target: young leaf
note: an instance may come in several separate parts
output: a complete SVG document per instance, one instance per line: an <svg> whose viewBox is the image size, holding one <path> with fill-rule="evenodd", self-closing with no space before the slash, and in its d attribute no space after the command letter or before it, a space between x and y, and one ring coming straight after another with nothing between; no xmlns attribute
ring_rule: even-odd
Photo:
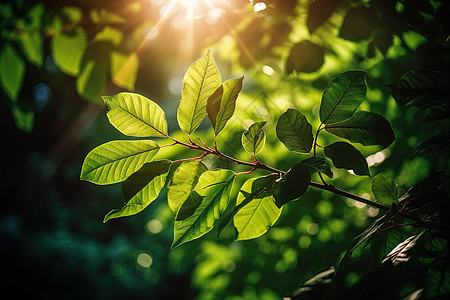
<svg viewBox="0 0 450 300"><path fill-rule="evenodd" d="M256 238L267 232L269 227L273 226L273 225L280 216L282 209L277 207L274 202L273 191L261 193L253 198L251 201L247 202L250 195L254 194L255 191L260 190L262 181L258 182L258 178L252 178L247 180L241 188L236 203L238 207L244 201L249 203L244 206L234 215L233 222L238 233L237 240L246 240ZM265 178L263 183L271 182L271 178Z"/></svg>
<svg viewBox="0 0 450 300"><path fill-rule="evenodd" d="M213 126L216 137L221 132L225 126L227 122L232 116L235 110L235 105L238 95L242 88L242 82L244 77L242 77L225 81L213 94L213 95L208 98L206 109L209 118Z"/></svg>
<svg viewBox="0 0 450 300"><path fill-rule="evenodd" d="M207 233L213 228L215 220L219 218L228 205L234 179L236 174L230 170L220 169L221 170L208 171L204 172L200 177L193 193L196 193L203 198L201 203L196 209L192 215L182 220L176 220L174 226L174 240L172 246L174 248L184 243L198 238Z"/></svg>
<svg viewBox="0 0 450 300"><path fill-rule="evenodd" d="M276 206L280 207L290 201L298 198L305 193L309 185L311 178L310 172L307 167L300 162L294 165L281 179L280 183L274 193L275 200Z"/></svg>
<svg viewBox="0 0 450 300"><path fill-rule="evenodd" d="M364 98L367 90L365 79L365 71L359 70L351 70L353 71L348 71L341 74L330 82L323 94L319 111L320 120L324 124L329 124L339 122L350 118L355 112L360 105Z"/></svg>
<svg viewBox="0 0 450 300"><path fill-rule="evenodd" d="M243 147L248 153L252 154L257 154L264 148L266 136L263 127L266 123L266 121L258 122L251 125L248 130L243 133L241 140Z"/></svg>
<svg viewBox="0 0 450 300"><path fill-rule="evenodd" d="M327 175L328 177L333 178L333 174L324 157L311 157L298 162L301 164L307 167L311 175L316 172L323 173Z"/></svg>
<svg viewBox="0 0 450 300"><path fill-rule="evenodd" d="M348 170L352 170L357 175L365 175L370 176L367 161L357 149L351 145L345 142L336 142L324 148L324 155L332 160L333 163L336 168L343 168Z"/></svg>
<svg viewBox="0 0 450 300"><path fill-rule="evenodd" d="M377 201L382 204L390 206L394 203L398 203L398 186L392 179L388 178L381 174L377 174L372 181L372 190L374 194Z"/></svg>
<svg viewBox="0 0 450 300"><path fill-rule="evenodd" d="M111 124L122 133L126 135L139 137L158 136L167 136L167 124L164 112L159 105L147 98L138 94L125 92L121 92L113 96L106 96L102 97L108 108L107 116Z"/></svg>
<svg viewBox="0 0 450 300"><path fill-rule="evenodd" d="M26 65L24 60L10 44L5 44L0 51L0 83L6 95L12 100L16 101L22 87L25 71Z"/></svg>
<svg viewBox="0 0 450 300"><path fill-rule="evenodd" d="M341 122L327 125L325 126L325 130L339 137L347 139L352 142L361 144L366 146L371 145L382 145L383 147L387 147L395 140L395 136L389 122L383 117L374 113L363 111L358 111L351 118Z"/></svg>
<svg viewBox="0 0 450 300"><path fill-rule="evenodd" d="M114 209L107 214L104 219L104 223L113 218L123 217L137 214L144 209L157 198L160 192L163 187L172 162L168 160L161 160L144 164L141 169L133 174L125 181L121 184L125 199L125 205L120 209Z"/></svg>
<svg viewBox="0 0 450 300"><path fill-rule="evenodd" d="M276 134L278 139L291 151L302 153L309 153L312 147L313 142L312 127L305 117L301 112L296 109L287 109L279 118L276 127Z"/></svg>
<svg viewBox="0 0 450 300"><path fill-rule="evenodd" d="M219 235L225 227L242 208L256 198L263 198L273 194L274 190L278 184L277 179L279 179L279 176L275 174L255 178L251 186L251 193L246 192L241 189L241 193L246 197L237 205L236 205L232 212L222 219L217 229Z"/></svg>
<svg viewBox="0 0 450 300"><path fill-rule="evenodd" d="M201 174L202 174L208 169L206 165L199 160L194 161L188 161L182 162L173 174L171 181L168 186L168 190L167 197L169 206L174 214L176 215L181 206L186 200L189 196L195 187Z"/></svg>
<svg viewBox="0 0 450 300"><path fill-rule="evenodd" d="M102 185L120 182L124 180L133 173L141 168L145 163L150 162L153 157L158 153L160 147L156 142L149 140L143 140L141 141L111 141L97 147L88 153L85 159L82 167L80 179L88 181L93 183Z"/></svg>
<svg viewBox="0 0 450 300"><path fill-rule="evenodd" d="M222 83L221 75L214 61L211 51L209 49L206 54L191 65L188 69L183 80L183 89L177 113L177 118L180 128L187 134L194 132L206 115L206 107L208 98L213 94Z"/></svg>

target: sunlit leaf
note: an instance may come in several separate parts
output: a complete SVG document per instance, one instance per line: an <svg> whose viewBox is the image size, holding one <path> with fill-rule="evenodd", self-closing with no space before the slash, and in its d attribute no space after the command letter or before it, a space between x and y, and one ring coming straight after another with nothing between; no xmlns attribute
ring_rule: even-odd
<svg viewBox="0 0 450 300"><path fill-rule="evenodd" d="M82 58L87 45L87 35L84 29L80 26L69 32L56 32L51 41L51 49L54 61L57 67L63 72L67 74L73 76L79 75Z"/></svg>
<svg viewBox="0 0 450 300"><path fill-rule="evenodd" d="M272 193L262 193L248 201L249 195L262 188L261 183L264 181L257 182L257 178L248 179L241 188L236 202L237 206L245 201L249 203L244 206L234 215L233 222L238 233L237 240L243 240L252 239L260 236L267 232L269 228L276 222L280 215L282 210L275 205ZM264 183L271 182L272 178L266 178Z"/></svg>
<svg viewBox="0 0 450 300"><path fill-rule="evenodd" d="M410 253L411 249L415 246L417 242L420 238L425 232L424 230L420 233L412 236L407 239L395 247L387 256L382 262L383 263L388 262L386 261L391 261L394 266L398 265L405 262L409 261L410 257Z"/></svg>
<svg viewBox="0 0 450 300"><path fill-rule="evenodd" d="M329 145L324 148L324 155L332 160L333 163L336 168L343 168L348 170L352 170L357 175L365 175L370 176L367 161L357 149L351 145L345 142L336 142L330 145Z"/></svg>
<svg viewBox="0 0 450 300"><path fill-rule="evenodd" d="M299 111L296 109L292 109L290 108L279 117L276 127L276 134L278 139L291 151L302 153L309 153L311 150L313 141L312 128L311 124L307 120L305 116Z"/></svg>
<svg viewBox="0 0 450 300"><path fill-rule="evenodd" d="M90 17L93 23L100 24L122 24L126 23L126 19L125 19L121 16L117 14L102 8L100 9L92 9L90 12Z"/></svg>
<svg viewBox="0 0 450 300"><path fill-rule="evenodd" d="M140 169L145 163L150 162L153 157L159 152L159 145L153 141L149 140L143 140L141 141L112 141L99 146L92 150L86 157L83 164L80 179L102 185L120 182L124 180L133 173Z"/></svg>
<svg viewBox="0 0 450 300"><path fill-rule="evenodd" d="M37 67L41 67L43 63L43 55L44 57L43 50L44 52L43 45L43 40L42 36L40 32L33 32L29 33L26 33L20 36L21 45L22 45L23 52L29 62Z"/></svg>
<svg viewBox="0 0 450 300"><path fill-rule="evenodd" d="M111 53L111 71L112 79L113 83L120 87L124 88L131 91L135 89L135 85L139 66L139 59L137 53L126 54L119 52L115 51Z"/></svg>
<svg viewBox="0 0 450 300"><path fill-rule="evenodd" d="M347 139L352 142L356 143L360 143L366 146L371 145L381 145L385 147L389 146L395 139L395 136L389 122L383 117L374 113L363 111L358 111L351 118L341 122L327 125L325 126L325 130L339 137Z"/></svg>
<svg viewBox="0 0 450 300"><path fill-rule="evenodd" d="M111 124L121 132L126 135L139 137L158 136L167 136L167 123L164 112L159 105L147 98L141 95L133 93L122 92L112 96L106 96L102 97L108 108L107 116Z"/></svg>
<svg viewBox="0 0 450 300"><path fill-rule="evenodd" d="M450 101L450 74L448 73L431 70L425 70L422 69L411 71L405 74L398 80L389 86L391 89L392 94L397 103L404 106L413 105L421 108L425 108L440 104L448 104Z"/></svg>
<svg viewBox="0 0 450 300"><path fill-rule="evenodd" d="M289 202L298 198L305 193L309 185L311 179L311 175L307 167L301 163L297 163L282 177L278 186L274 193L275 201L276 205L279 207Z"/></svg>
<svg viewBox="0 0 450 300"><path fill-rule="evenodd" d="M227 122L232 116L235 110L235 105L238 95L242 88L242 82L244 77L239 77L241 78L232 79L225 81L222 85L222 90L220 87L214 92L212 96L208 98L207 103L206 110L213 126L216 137L225 126ZM219 106L217 103L219 100Z"/></svg>
<svg viewBox="0 0 450 300"><path fill-rule="evenodd" d="M8 97L14 101L18 99L17 98L21 89L25 73L25 63L22 57L16 51L10 43L6 43L1 50L0 55L0 82L3 89L5 93Z"/></svg>
<svg viewBox="0 0 450 300"><path fill-rule="evenodd" d="M311 34L329 18L338 7L343 0L330 0L328 1L315 1L310 3L308 13L307 19L307 23L308 29Z"/></svg>
<svg viewBox="0 0 450 300"><path fill-rule="evenodd" d="M183 220L175 221L174 228L174 240L172 246L174 248L184 243L200 237L210 231L213 227L215 222L221 215L228 205L230 194L235 176L235 172L229 170L221 169L220 170L208 171L204 172L199 178L198 183L193 192L197 194L204 199L191 216Z"/></svg>
<svg viewBox="0 0 450 300"><path fill-rule="evenodd" d="M251 125L248 130L243 133L241 140L243 147L248 153L252 154L257 154L264 148L266 136L263 127L266 123L266 121L258 122Z"/></svg>
<svg viewBox="0 0 450 300"><path fill-rule="evenodd" d="M286 63L286 73L289 74L294 72L294 71L298 72L311 73L316 71L323 65L325 53L322 47L316 44L306 40L294 45L291 49Z"/></svg>
<svg viewBox="0 0 450 300"><path fill-rule="evenodd" d="M316 172L317 172L326 174L328 177L333 178L333 174L325 158L321 157L311 157L298 162L301 164L307 167L311 175L312 174Z"/></svg>
<svg viewBox="0 0 450 300"><path fill-rule="evenodd" d="M348 10L343 22L340 32L339 36L345 39L353 41L360 41L366 39L370 37L377 24L378 19L375 10L367 7L362 6L360 7L353 7Z"/></svg>
<svg viewBox="0 0 450 300"><path fill-rule="evenodd" d="M100 97L100 96L104 91L109 78L110 68L110 52L112 48L112 44L110 42L95 42L91 44L85 49L83 57L81 61L80 72L76 79L76 86L78 94L87 100L94 100Z"/></svg>
<svg viewBox="0 0 450 300"><path fill-rule="evenodd" d="M160 160L144 164L138 171L134 173L125 181L121 184L125 199L126 204L120 209L114 209L105 216L104 222L114 218L123 217L137 214L144 209L157 198L160 192L163 187L172 162L168 160Z"/></svg>
<svg viewBox="0 0 450 300"><path fill-rule="evenodd" d="M214 61L214 59L210 50L208 50L206 54L191 65L187 71L183 80L183 89L177 113L177 118L179 126L185 133L190 134L197 128L206 115L206 110L207 100L222 83L221 75Z"/></svg>
<svg viewBox="0 0 450 300"><path fill-rule="evenodd" d="M278 174L270 174L272 175L263 176L256 178L248 179L252 181L250 194L241 189L241 193L246 197L241 200L239 204L236 205L232 212L222 219L217 229L219 235L225 227L242 208L256 198L264 198L269 196L273 194L274 190L278 184L277 180L280 178Z"/></svg>
<svg viewBox="0 0 450 300"><path fill-rule="evenodd" d="M199 160L193 161L186 161L181 163L177 169L176 169L168 186L168 190L167 197L169 206L174 214L176 215L180 207L186 200L189 196L195 187L201 174L202 174L208 169L206 165Z"/></svg>
<svg viewBox="0 0 450 300"><path fill-rule="evenodd" d="M374 194L377 201L382 204L390 206L394 203L398 203L398 186L393 179L386 177L380 173L375 176L372 181L372 190Z"/></svg>
<svg viewBox="0 0 450 300"><path fill-rule="evenodd" d="M323 124L327 124L339 122L348 119L353 115L364 99L367 89L365 79L365 71L359 70L353 70L342 73L331 81L323 93L319 113L320 119Z"/></svg>

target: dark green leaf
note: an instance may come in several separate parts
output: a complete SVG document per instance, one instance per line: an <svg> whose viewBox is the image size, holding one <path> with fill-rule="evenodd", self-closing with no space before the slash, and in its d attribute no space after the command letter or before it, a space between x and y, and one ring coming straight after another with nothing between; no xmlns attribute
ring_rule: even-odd
<svg viewBox="0 0 450 300"><path fill-rule="evenodd" d="M442 104L437 104L432 106L427 109L425 116L423 120L426 121L436 121L438 120L450 118L450 103L444 103Z"/></svg>
<svg viewBox="0 0 450 300"><path fill-rule="evenodd" d="M296 109L292 109L290 108L279 117L276 127L276 134L278 139L291 151L302 153L309 153L311 150L313 142L312 127L305 117L301 112Z"/></svg>
<svg viewBox="0 0 450 300"><path fill-rule="evenodd" d="M383 117L374 113L363 111L358 111L351 118L341 122L327 125L325 126L325 130L339 137L347 139L352 142L356 143L360 143L366 146L371 145L381 145L385 147L389 146L395 139L395 136L389 122Z"/></svg>
<svg viewBox="0 0 450 300"><path fill-rule="evenodd" d="M256 238L266 233L271 226L277 221L281 213L282 209L277 207L274 202L273 194L267 191L260 193L249 201L249 196L256 191L262 188L261 182L272 184L271 177L267 177L263 180L256 178L252 178L246 181L241 188L236 203L238 207L242 202L247 202L234 216L233 222L238 234L237 240L246 240Z"/></svg>
<svg viewBox="0 0 450 300"><path fill-rule="evenodd" d="M378 202L385 205L390 206L395 203L398 203L398 186L393 179L388 178L381 174L377 174L372 181L372 190L374 194L377 201Z"/></svg>
<svg viewBox="0 0 450 300"><path fill-rule="evenodd" d="M279 179L279 175L269 175L256 178L251 185L251 192L249 193L245 191L241 190L240 192L246 197L234 208L232 212L228 214L225 218L223 218L219 225L217 230L219 235L225 227L242 208L256 198L264 198L268 196L273 194L274 190L278 184L277 179Z"/></svg>
<svg viewBox="0 0 450 300"><path fill-rule="evenodd" d="M322 299L326 287L331 284L335 276L335 271L334 267L331 267L326 270L322 271L303 283L304 284L287 299L297 300L316 299Z"/></svg>
<svg viewBox="0 0 450 300"><path fill-rule="evenodd" d="M353 71L348 71L341 74L330 82L323 94L319 111L320 120L324 124L329 124L343 121L349 118L353 115L364 99L367 89L365 79L366 75L365 71L359 70L351 70Z"/></svg>
<svg viewBox="0 0 450 300"><path fill-rule="evenodd" d="M369 38L378 22L378 18L374 9L361 6L363 7L355 7L348 10L343 22L340 32L339 36L345 39L353 41L360 41Z"/></svg>
<svg viewBox="0 0 450 300"><path fill-rule="evenodd" d="M311 175L316 172L323 173L327 175L328 177L333 178L333 174L324 157L311 157L306 159L299 162L300 164L304 165L308 168Z"/></svg>
<svg viewBox="0 0 450 300"><path fill-rule="evenodd" d="M348 170L352 170L357 175L365 175L370 176L368 165L366 159L362 155L356 148L349 144L344 142L336 142L330 145L329 145L324 148L324 155L332 160L333 163L336 168L343 168Z"/></svg>
<svg viewBox="0 0 450 300"><path fill-rule="evenodd" d="M406 73L394 83L389 86L391 89L392 94L397 103L404 106L413 105L422 108L427 108L435 105L444 104L448 105L450 102L450 74L432 70L417 70Z"/></svg>
<svg viewBox="0 0 450 300"><path fill-rule="evenodd" d="M167 197L169 206L174 214L176 215L182 204L186 201L193 190L197 184L199 177L208 169L205 164L199 160L194 161L188 161L182 162L179 166L175 171L172 177L171 181L168 185L168 190Z"/></svg>
<svg viewBox="0 0 450 300"><path fill-rule="evenodd" d="M307 22L308 29L311 34L329 18L338 7L343 0L334 0L322 1L318 0L310 3L309 8Z"/></svg>
<svg viewBox="0 0 450 300"><path fill-rule="evenodd" d="M121 185L125 198L125 205L120 209L114 209L107 214L104 219L104 223L111 219L116 218L134 215L145 209L149 204L155 200L158 196L165 183L166 177L172 163L170 160L161 160L144 164L142 168L133 174L125 181Z"/></svg>
<svg viewBox="0 0 450 300"><path fill-rule="evenodd" d="M307 167L300 162L296 164L282 177L278 186L274 193L275 200L276 206L280 207L292 200L294 200L298 198L305 193L309 185L311 178L310 172Z"/></svg>
<svg viewBox="0 0 450 300"><path fill-rule="evenodd" d="M309 73L316 72L323 65L324 61L324 51L322 47L309 41L305 40L295 45L291 48L286 64L286 73L290 74L294 72L300 72Z"/></svg>
<svg viewBox="0 0 450 300"><path fill-rule="evenodd" d="M235 177L235 173L229 170L219 169L221 170L208 171L204 172L200 177L197 185L194 190L199 196L203 198L201 202L195 210L188 218L176 220L174 226L174 240L172 246L174 248L186 242L196 239L209 232L213 227L215 222L221 215L228 205L230 195Z"/></svg>
<svg viewBox="0 0 450 300"><path fill-rule="evenodd" d="M241 140L243 148L249 153L253 155L253 154L257 154L264 148L266 136L263 127L266 123L266 121L258 122L251 125L248 130L243 133Z"/></svg>
<svg viewBox="0 0 450 300"><path fill-rule="evenodd" d="M435 136L426 140L418 145L416 149L416 153L432 152L441 150L446 151L448 151L450 143L450 130L444 130Z"/></svg>

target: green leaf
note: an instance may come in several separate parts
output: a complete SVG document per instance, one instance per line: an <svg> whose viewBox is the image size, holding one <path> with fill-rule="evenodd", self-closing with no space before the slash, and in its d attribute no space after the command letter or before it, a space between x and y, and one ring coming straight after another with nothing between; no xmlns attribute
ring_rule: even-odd
<svg viewBox="0 0 450 300"><path fill-rule="evenodd" d="M113 46L110 42L102 41L97 41L88 45L84 52L80 67L80 72L76 79L76 86L78 94L86 100L94 100L101 96L109 80L110 68L110 53Z"/></svg>
<svg viewBox="0 0 450 300"><path fill-rule="evenodd" d="M150 162L153 157L159 152L159 146L156 142L149 140L141 141L112 141L99 146L89 152L84 161L81 172L80 179L102 185L115 183L123 181L133 173L140 169L145 163Z"/></svg>
<svg viewBox="0 0 450 300"><path fill-rule="evenodd" d="M329 18L338 7L342 0L331 0L327 1L318 1L310 2L307 17L307 26L310 33L311 34Z"/></svg>
<svg viewBox="0 0 450 300"><path fill-rule="evenodd" d="M339 137L347 139L352 142L361 144L366 146L371 145L381 145L385 147L389 146L395 139L395 136L389 122L383 117L374 113L363 111L358 111L351 118L341 122L327 125L325 126L325 130Z"/></svg>
<svg viewBox="0 0 450 300"><path fill-rule="evenodd" d="M308 168L300 162L295 164L281 179L280 183L274 193L275 201L276 205L279 207L289 202L298 198L305 193L309 185L311 178L311 176Z"/></svg>
<svg viewBox="0 0 450 300"><path fill-rule="evenodd" d="M208 98L213 94L222 83L221 75L214 61L214 59L210 50L208 50L206 54L191 65L187 71L183 80L183 89L177 113L177 118L180 128L187 134L194 132L206 115L206 107Z"/></svg>
<svg viewBox="0 0 450 300"><path fill-rule="evenodd" d="M298 162L301 164L307 167L311 175L316 172L323 173L327 175L328 177L333 178L333 174L324 157L311 157Z"/></svg>
<svg viewBox="0 0 450 300"><path fill-rule="evenodd" d="M121 184L125 199L125 205L120 209L114 209L105 216L104 223L113 218L123 217L137 214L144 209L157 198L160 192L163 187L172 162L168 160L161 160L144 164L138 171L133 174L125 181Z"/></svg>
<svg viewBox="0 0 450 300"><path fill-rule="evenodd" d="M137 53L126 54L119 52L115 51L111 53L111 71L112 79L113 83L120 87L124 88L128 90L134 90L139 66L139 59Z"/></svg>
<svg viewBox="0 0 450 300"><path fill-rule="evenodd" d="M108 108L107 116L111 124L122 133L126 135L138 137L159 136L167 136L167 123L164 112L159 105L147 98L141 95L133 93L122 92L112 96L106 96L102 97Z"/></svg>
<svg viewBox="0 0 450 300"><path fill-rule="evenodd" d="M30 110L31 111L28 111L21 109L18 105L14 104L12 106L12 114L14 118L16 126L19 129L29 133L32 132L34 123L34 111Z"/></svg>
<svg viewBox="0 0 450 300"><path fill-rule="evenodd" d="M265 192L253 197L249 197L257 191L272 183L274 178L267 177L258 182L256 178L252 178L246 181L240 190L237 200L237 206L245 201L249 203L244 206L234 215L233 222L238 233L237 240L246 240L256 238L267 232L269 227L273 226L281 214L282 208L278 208L274 203L273 190L270 192ZM252 198L250 202L248 198Z"/></svg>
<svg viewBox="0 0 450 300"><path fill-rule="evenodd" d="M251 125L248 130L243 133L241 140L243 148L249 153L253 155L253 154L257 154L264 148L266 136L263 127L266 123L266 121L258 122Z"/></svg>
<svg viewBox="0 0 450 300"><path fill-rule="evenodd" d="M378 202L385 205L390 206L394 203L398 203L398 186L393 179L388 178L381 174L377 174L372 181L372 190L374 194L377 201Z"/></svg>
<svg viewBox="0 0 450 300"><path fill-rule="evenodd" d="M64 32L56 32L51 41L51 49L54 60L57 67L63 72L71 76L77 76L80 71L81 62L87 45L87 35L84 29L80 25L73 30L73 31L68 33Z"/></svg>
<svg viewBox="0 0 450 300"><path fill-rule="evenodd" d="M24 60L10 44L5 44L1 50L0 55L0 82L3 89L5 93L11 100L16 101L21 89L23 82L25 71L26 66Z"/></svg>
<svg viewBox="0 0 450 300"><path fill-rule="evenodd" d="M168 186L168 192L167 194L168 204L174 214L176 215L181 206L186 200L189 196L195 187L197 183L200 176L208 169L206 165L199 160L194 161L186 161L181 163L177 169L176 169Z"/></svg>
<svg viewBox="0 0 450 300"><path fill-rule="evenodd" d="M342 26L340 30L339 36L345 39L352 41L360 41L369 38L372 34L373 30L377 27L378 23L377 15L375 10L364 6L354 7L348 10L343 22Z"/></svg>
<svg viewBox="0 0 450 300"><path fill-rule="evenodd" d="M279 118L277 122L276 129L276 134L278 139L291 151L302 153L309 153L311 150L313 142L312 127L305 117L301 112L296 109L290 109L292 108L286 110Z"/></svg>
<svg viewBox="0 0 450 300"><path fill-rule="evenodd" d="M349 118L353 115L364 99L367 89L365 79L365 71L359 70L351 70L353 71L348 71L341 74L330 82L323 94L319 111L320 120L324 124L328 124L343 121Z"/></svg>
<svg viewBox="0 0 450 300"><path fill-rule="evenodd" d="M312 73L318 71L323 64L325 55L323 47L307 40L304 40L299 43L294 45L291 49L288 58L286 62L286 73L290 74L294 72Z"/></svg>
<svg viewBox="0 0 450 300"><path fill-rule="evenodd" d="M349 170L353 170L354 174L359 175L365 175L370 176L367 162L363 155L353 146L345 142L336 142L330 145L329 145L324 148L324 155L332 160L333 163L336 168L343 168Z"/></svg>
<svg viewBox="0 0 450 300"><path fill-rule="evenodd" d="M417 145L416 152L417 154L428 152L441 151L439 150L447 151L448 148L450 144L450 130L446 129L448 130L444 130L438 134L424 141Z"/></svg>
<svg viewBox="0 0 450 300"><path fill-rule="evenodd" d="M242 77L225 81L208 99L206 109L208 116L213 126L214 130L216 136L222 131L228 121L234 113L236 100L242 88L242 84L244 77Z"/></svg>
<svg viewBox="0 0 450 300"><path fill-rule="evenodd" d="M197 208L192 215L185 219L176 221L174 225L174 240L172 246L174 248L184 243L198 238L207 233L213 228L215 220L219 218L228 205L234 179L236 174L229 170L219 169L221 170L208 171L204 172L199 178L198 183L193 192L198 194L203 199L201 203Z"/></svg>
<svg viewBox="0 0 450 300"><path fill-rule="evenodd" d="M397 103L403 106L408 106L413 105L423 109L436 105L448 104L450 101L450 74L433 70L425 70L422 69L411 71L405 74L398 80L389 86L391 89L392 94Z"/></svg>
<svg viewBox="0 0 450 300"><path fill-rule="evenodd" d="M21 43L23 52L29 62L39 68L43 65L43 39L40 32L36 32L26 33L20 36Z"/></svg>
<svg viewBox="0 0 450 300"><path fill-rule="evenodd" d="M420 233L412 236L402 242L395 247L387 256L382 262L383 264L387 261L391 261L394 266L396 266L402 263L407 262L411 258L410 253L412 252L411 249L416 246L417 242L426 231L425 230Z"/></svg>
<svg viewBox="0 0 450 300"><path fill-rule="evenodd" d="M236 205L232 212L222 219L217 229L219 235L225 227L242 208L256 198L263 198L269 196L273 194L274 190L278 184L277 180L280 178L277 174L272 174L266 176L250 179L248 180L254 180L251 186L251 193L249 194L241 189L241 193L246 197L237 205Z"/></svg>

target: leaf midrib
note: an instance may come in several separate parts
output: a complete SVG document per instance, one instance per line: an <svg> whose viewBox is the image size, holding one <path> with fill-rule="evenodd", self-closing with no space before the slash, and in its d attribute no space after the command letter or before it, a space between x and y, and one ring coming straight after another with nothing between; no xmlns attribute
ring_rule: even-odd
<svg viewBox="0 0 450 300"><path fill-rule="evenodd" d="M345 91L341 96L338 101L334 106L330 112L325 119L325 120L322 121L322 124L326 124L326 122L329 118L336 108L341 102L349 90L352 85L353 87L353 85L356 80L354 80L356 79L352 80L350 85L347 87Z"/></svg>
<svg viewBox="0 0 450 300"><path fill-rule="evenodd" d="M307 146L304 143L301 137L298 133L298 132L294 126L294 125L288 117L287 119L289 124L293 130L295 134L295 135L298 139L303 147L304 150L308 150ZM303 121L302 119L301 122ZM307 123L306 126L308 125Z"/></svg>
<svg viewBox="0 0 450 300"><path fill-rule="evenodd" d="M195 117L197 110L198 105L201 92L203 89L203 84L205 80L210 62L209 56L207 61L205 71L202 77L201 84L198 91L195 103L192 117L190 121L189 132L191 133L193 130Z"/></svg>

